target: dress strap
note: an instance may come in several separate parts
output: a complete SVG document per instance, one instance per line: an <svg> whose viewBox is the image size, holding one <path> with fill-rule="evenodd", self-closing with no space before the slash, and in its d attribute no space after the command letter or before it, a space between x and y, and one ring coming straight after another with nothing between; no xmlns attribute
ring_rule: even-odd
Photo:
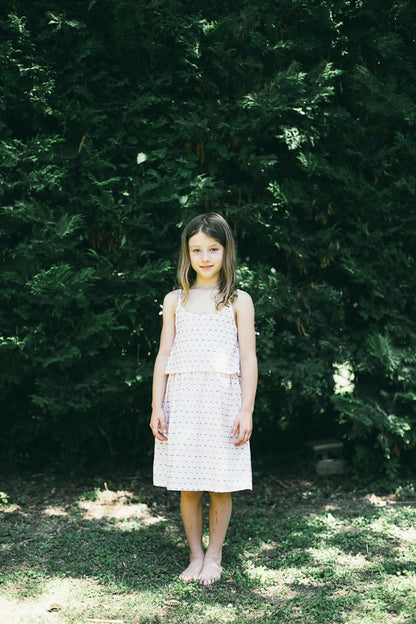
<svg viewBox="0 0 416 624"><path fill-rule="evenodd" d="M177 307L182 307L183 302L184 298L184 294L182 289L178 289L177 292Z"/></svg>
<svg viewBox="0 0 416 624"><path fill-rule="evenodd" d="M230 312L230 316L231 316L235 324L235 312L234 310L232 301L229 301L226 307L229 308Z"/></svg>

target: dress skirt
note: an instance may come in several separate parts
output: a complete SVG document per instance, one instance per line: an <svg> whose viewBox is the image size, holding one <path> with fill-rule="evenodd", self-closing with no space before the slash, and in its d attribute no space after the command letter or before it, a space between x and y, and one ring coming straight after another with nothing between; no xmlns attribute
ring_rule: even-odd
<svg viewBox="0 0 416 624"><path fill-rule="evenodd" d="M241 391L240 378L237 374L233 375L209 372L187 372L168 375L164 406L167 425L167 441L155 440L154 471L154 485L164 487L169 490L190 491L230 492L252 488L251 460L249 442L236 448L233 443L237 439L231 437L232 428L241 406Z"/></svg>

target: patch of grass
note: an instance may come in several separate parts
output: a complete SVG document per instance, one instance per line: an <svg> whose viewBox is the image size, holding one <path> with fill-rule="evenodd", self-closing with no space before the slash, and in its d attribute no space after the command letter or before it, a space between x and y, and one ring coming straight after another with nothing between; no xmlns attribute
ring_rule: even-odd
<svg viewBox="0 0 416 624"><path fill-rule="evenodd" d="M57 621L67 624L87 624L98 619L119 621L125 624L216 624L221 623L278 624L353 624L415 623L416 601L416 508L411 501L402 502L398 496L380 497L349 492L338 485L294 484L285 489L274 478L258 479L254 493L234 494L234 510L225 548L223 578L211 588L180 582L177 576L189 559L178 508L179 495L151 487L148 474L142 479L127 479L103 489L102 483L59 484L45 479L40 482L12 482L2 485L9 496L0 516L0 621L10 624L46 624Z"/></svg>
<svg viewBox="0 0 416 624"><path fill-rule="evenodd" d="M8 505L9 501L9 498L6 492L0 491L0 504L3 505Z"/></svg>
<svg viewBox="0 0 416 624"><path fill-rule="evenodd" d="M401 499L408 500L416 500L416 490L415 483L411 482L408 482L397 487L395 494Z"/></svg>
<svg viewBox="0 0 416 624"><path fill-rule="evenodd" d="M80 495L79 500L82 501L84 500L95 501L98 499L101 492L100 488L96 487L94 489L85 492Z"/></svg>

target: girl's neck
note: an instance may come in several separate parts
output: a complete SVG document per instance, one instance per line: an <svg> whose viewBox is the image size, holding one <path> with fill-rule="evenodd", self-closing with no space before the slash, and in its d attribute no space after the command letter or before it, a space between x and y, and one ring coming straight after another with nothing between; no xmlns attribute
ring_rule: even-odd
<svg viewBox="0 0 416 624"><path fill-rule="evenodd" d="M183 301L184 308L193 313L200 314L210 314L216 311L216 296L218 292L218 287L217 283L209 285L198 283L196 283L190 288L189 295L184 303Z"/></svg>
<svg viewBox="0 0 416 624"><path fill-rule="evenodd" d="M209 280L205 281L197 279L191 287L191 289L198 289L208 291L213 291L218 290L218 281L216 280L212 280L214 281Z"/></svg>

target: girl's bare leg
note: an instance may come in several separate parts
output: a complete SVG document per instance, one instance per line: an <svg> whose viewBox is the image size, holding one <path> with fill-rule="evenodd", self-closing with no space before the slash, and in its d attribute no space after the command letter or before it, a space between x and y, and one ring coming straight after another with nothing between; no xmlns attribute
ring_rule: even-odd
<svg viewBox="0 0 416 624"><path fill-rule="evenodd" d="M230 493L210 493L209 531L210 535L209 546L205 555L202 569L199 577L202 584L206 586L210 585L221 578L222 569L221 565L223 545L231 516L232 508L232 498Z"/></svg>
<svg viewBox="0 0 416 624"><path fill-rule="evenodd" d="M190 551L190 564L182 573L179 578L185 581L190 581L199 579L204 561L204 553L202 545L203 519L203 515L202 498L203 492L193 491L183 491L181 494L181 512L186 535L188 540Z"/></svg>

